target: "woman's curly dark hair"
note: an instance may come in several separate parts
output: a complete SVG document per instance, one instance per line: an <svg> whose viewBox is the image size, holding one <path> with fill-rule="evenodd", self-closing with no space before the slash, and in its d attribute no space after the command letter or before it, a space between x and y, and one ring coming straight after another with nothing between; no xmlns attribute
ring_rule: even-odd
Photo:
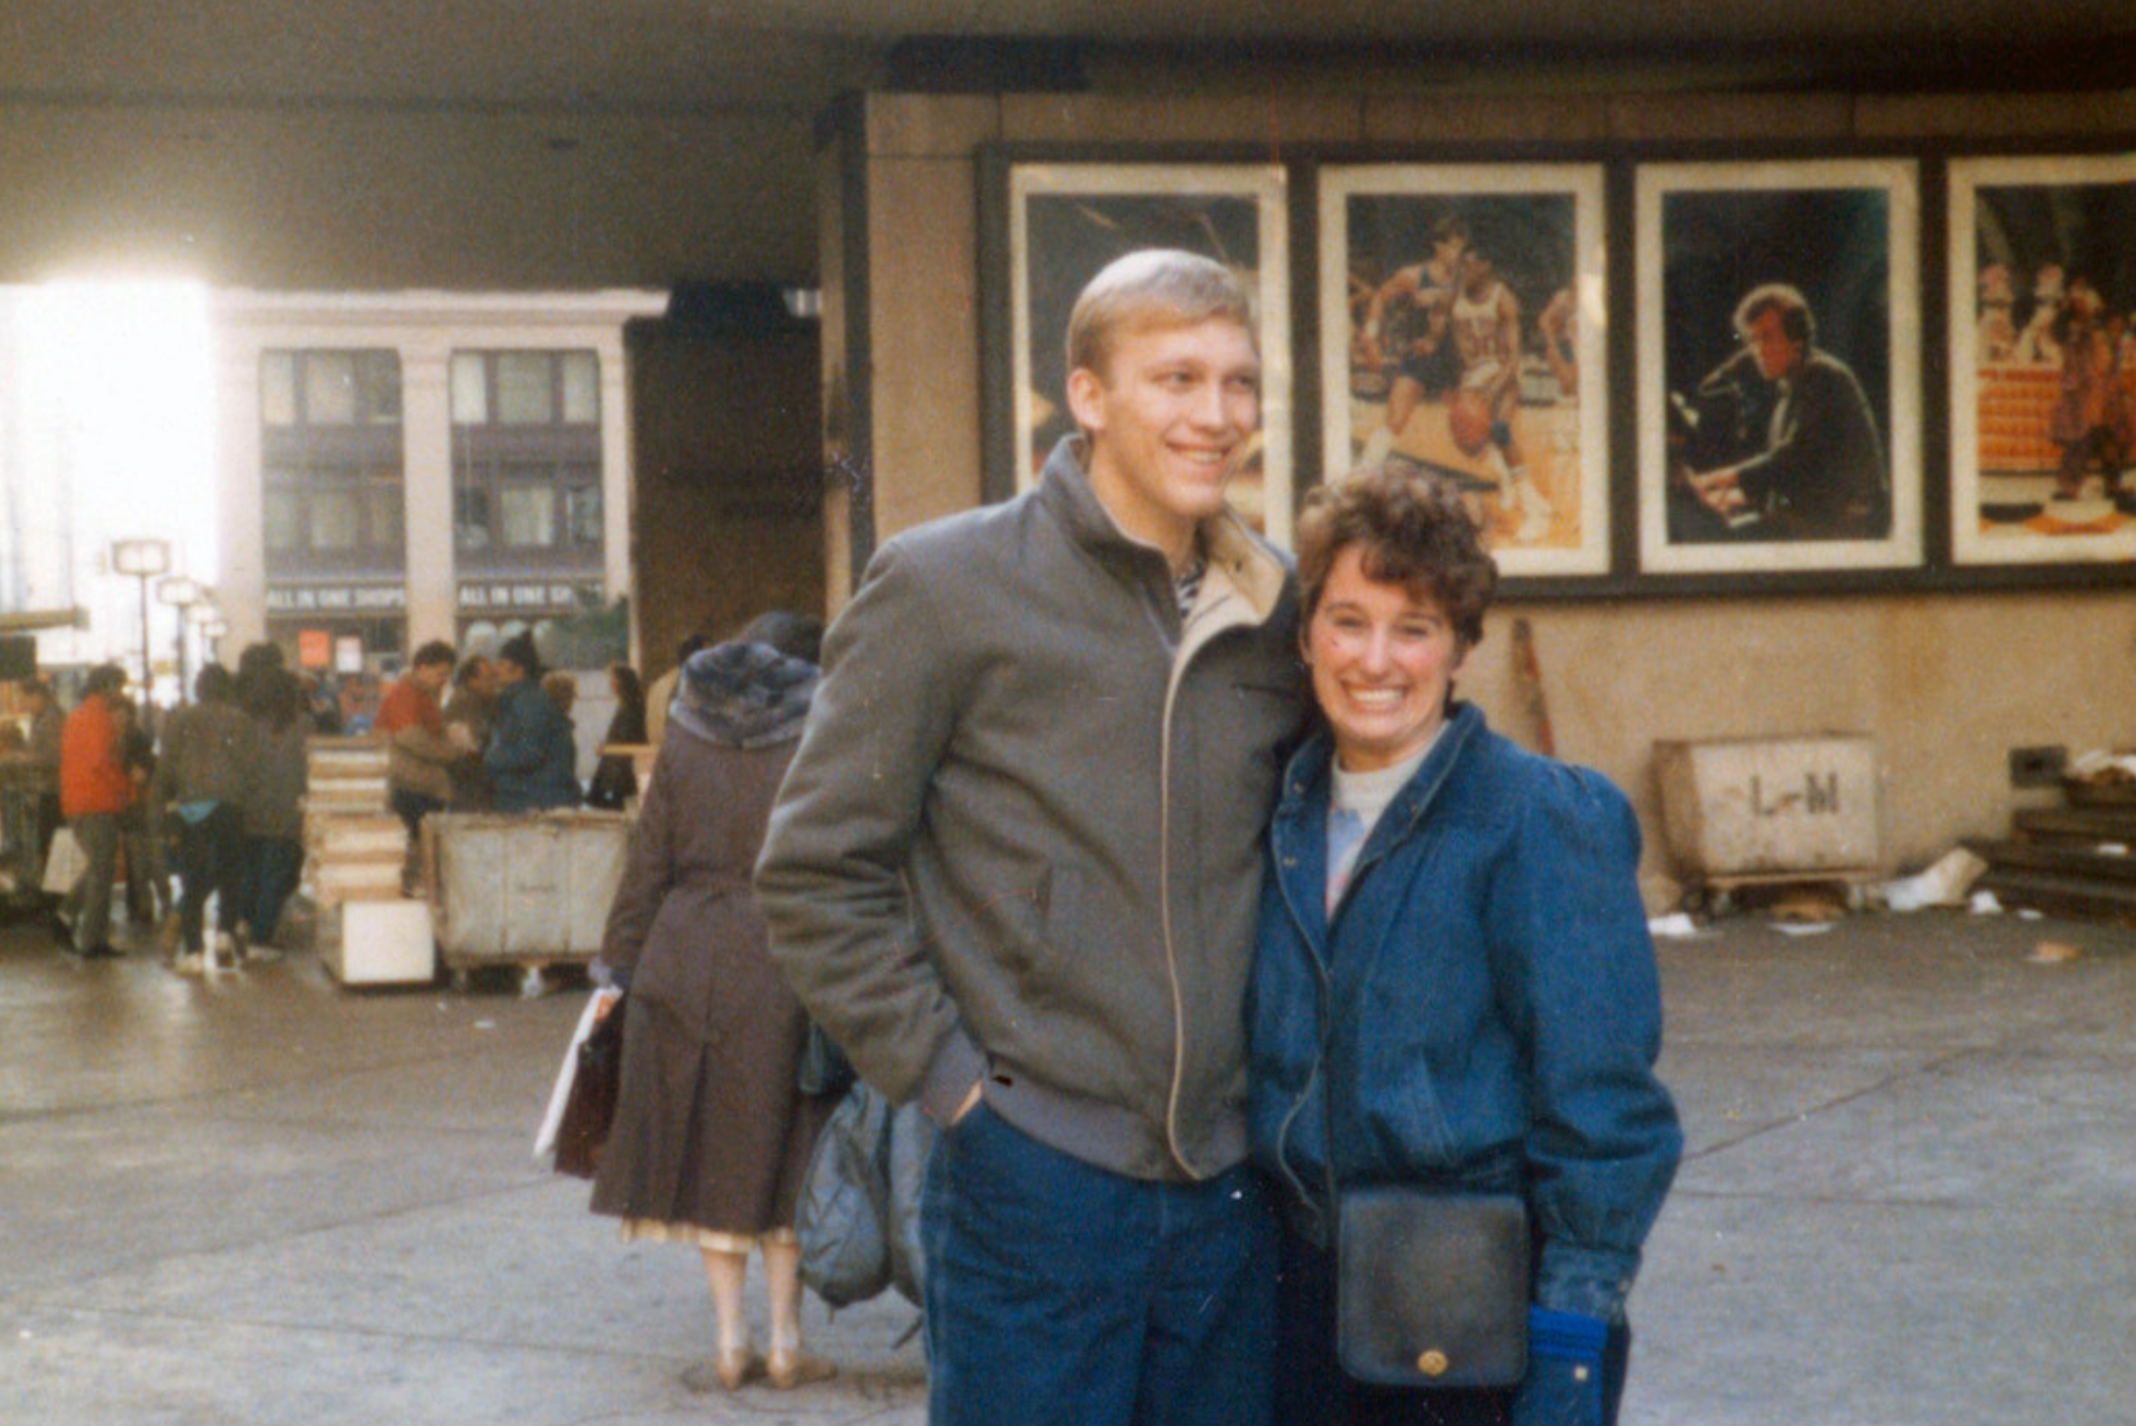
<svg viewBox="0 0 2136 1426"><path fill-rule="evenodd" d="M1383 464L1363 467L1310 493L1297 525L1295 541L1304 617L1310 619L1320 602L1325 583L1341 551L1353 545L1360 546L1363 572L1373 580L1403 585L1415 596L1428 596L1444 613L1464 648L1474 647L1483 638L1483 616L1495 594L1499 570L1483 547L1480 530L1451 481L1404 466Z"/></svg>

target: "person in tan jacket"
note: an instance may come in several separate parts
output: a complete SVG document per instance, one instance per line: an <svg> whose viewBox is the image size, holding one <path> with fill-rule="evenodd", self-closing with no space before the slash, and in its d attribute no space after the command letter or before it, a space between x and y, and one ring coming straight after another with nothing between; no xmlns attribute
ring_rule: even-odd
<svg viewBox="0 0 2136 1426"><path fill-rule="evenodd" d="M471 748L449 735L438 696L452 673L457 657L451 645L434 640L418 648L407 673L389 688L382 701L373 729L388 747L388 802L408 830L408 850L403 875L404 892L410 890L416 878L420 826L423 816L446 809L453 797L452 767L471 755Z"/></svg>

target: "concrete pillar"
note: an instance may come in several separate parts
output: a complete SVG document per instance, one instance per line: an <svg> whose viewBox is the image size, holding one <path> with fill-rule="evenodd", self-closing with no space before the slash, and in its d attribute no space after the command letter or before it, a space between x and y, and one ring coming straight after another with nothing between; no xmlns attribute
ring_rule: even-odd
<svg viewBox="0 0 2136 1426"><path fill-rule="evenodd" d="M631 427L625 351L620 324L603 329L596 342L600 381L604 595L607 602L632 595L632 569L630 539L633 491ZM638 641L639 617L630 618L632 663L641 663Z"/></svg>
<svg viewBox="0 0 2136 1426"><path fill-rule="evenodd" d="M262 343L251 333L223 333L218 340L216 382L218 412L216 462L218 488L220 573L216 601L228 627L220 646L226 651L238 650L267 638L263 484L259 378Z"/></svg>
<svg viewBox="0 0 2136 1426"><path fill-rule="evenodd" d="M456 606L453 538L452 445L449 379L450 346L440 341L403 342L399 348L402 367L405 545L404 551L408 652L435 638L456 643Z"/></svg>

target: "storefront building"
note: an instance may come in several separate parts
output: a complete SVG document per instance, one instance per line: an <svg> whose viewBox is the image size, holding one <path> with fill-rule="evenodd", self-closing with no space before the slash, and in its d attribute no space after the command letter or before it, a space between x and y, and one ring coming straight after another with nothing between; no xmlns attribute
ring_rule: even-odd
<svg viewBox="0 0 2136 1426"><path fill-rule="evenodd" d="M629 597L630 441L623 323L664 310L662 293L334 296L228 292L217 297L223 573L219 596L232 646L264 639L278 643L297 668L373 679L396 670L412 648L435 638L478 652L531 627L565 666L590 667L628 652L627 620L607 616Z"/></svg>

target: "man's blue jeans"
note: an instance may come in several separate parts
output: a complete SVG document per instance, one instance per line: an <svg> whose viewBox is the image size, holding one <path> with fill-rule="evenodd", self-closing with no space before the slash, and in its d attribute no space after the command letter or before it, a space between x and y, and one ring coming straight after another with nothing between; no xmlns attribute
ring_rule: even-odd
<svg viewBox="0 0 2136 1426"><path fill-rule="evenodd" d="M1264 1190L1244 1165L1198 1185L1143 1182L1102 1170L1039 1143L1002 1120L983 1101L942 1137L930 1162L922 1200L927 1340L930 1360L930 1426L1264 1426L1270 1419L1276 1230Z"/></svg>

